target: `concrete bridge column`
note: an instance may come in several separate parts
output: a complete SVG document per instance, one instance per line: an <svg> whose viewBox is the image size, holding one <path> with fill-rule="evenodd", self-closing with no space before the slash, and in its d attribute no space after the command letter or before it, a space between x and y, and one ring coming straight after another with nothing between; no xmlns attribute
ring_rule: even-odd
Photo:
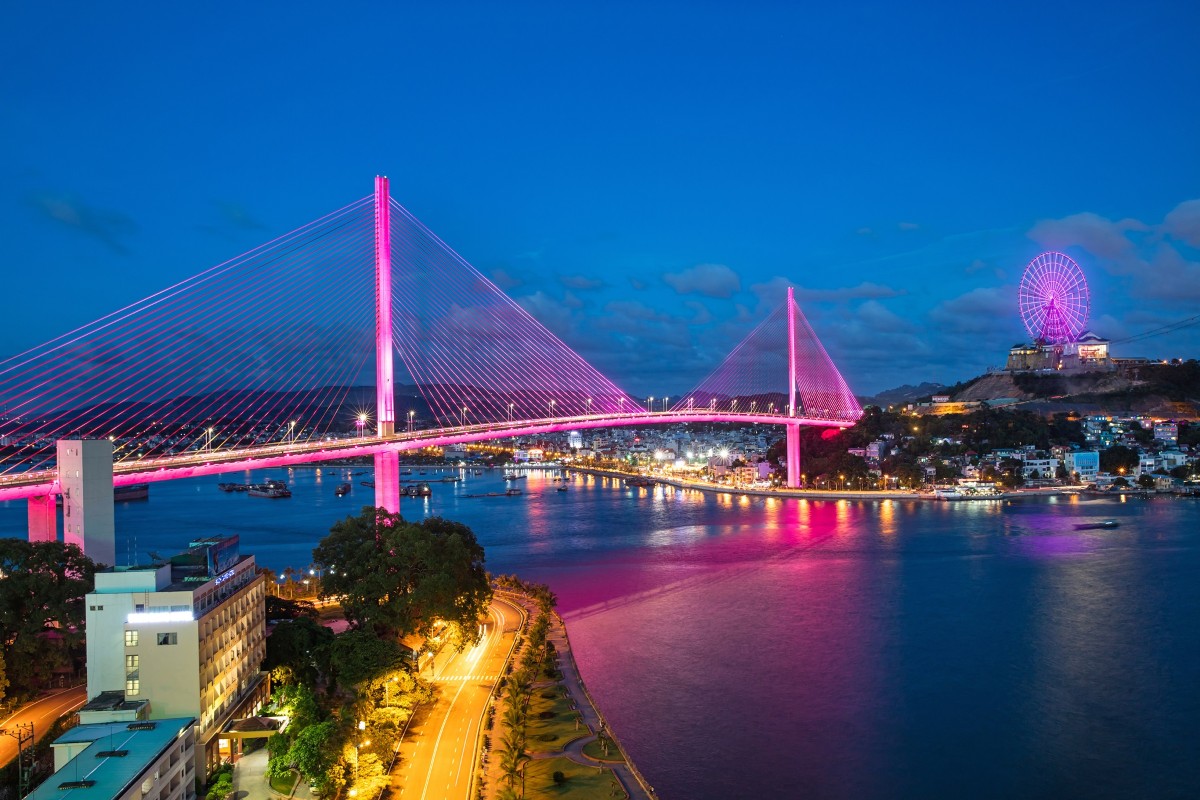
<svg viewBox="0 0 1200 800"><path fill-rule="evenodd" d="M374 455L375 475L375 506L384 508L389 512L398 513L400 509L400 502L399 453L395 451L380 452Z"/></svg>
<svg viewBox="0 0 1200 800"><path fill-rule="evenodd" d="M28 538L30 542L48 542L57 540L57 520L56 495L52 494L28 498Z"/></svg>
<svg viewBox="0 0 1200 800"><path fill-rule="evenodd" d="M800 425L788 423L786 427L787 473L787 480L789 488L798 488L801 483L801 464Z"/></svg>
<svg viewBox="0 0 1200 800"><path fill-rule="evenodd" d="M96 564L115 565L115 538L113 464L113 445L108 439L94 440L59 440L57 444L57 462L59 483L63 498L64 543L78 545Z"/></svg>

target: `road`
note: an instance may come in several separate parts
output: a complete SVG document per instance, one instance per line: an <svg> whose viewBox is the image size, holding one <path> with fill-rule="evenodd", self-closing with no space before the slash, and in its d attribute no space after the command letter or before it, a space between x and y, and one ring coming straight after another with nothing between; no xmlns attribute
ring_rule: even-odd
<svg viewBox="0 0 1200 800"><path fill-rule="evenodd" d="M516 606L499 598L494 598L489 609L490 620L480 645L452 657L447 663L438 665L434 682L440 691L436 703L411 725L400 748L388 796L392 800L470 800L470 792L478 758L477 747L480 729L493 687L498 680L524 613Z"/></svg>
<svg viewBox="0 0 1200 800"><path fill-rule="evenodd" d="M21 706L14 714L0 722L0 728L11 729L18 723L26 724L33 721L35 737L40 741L61 716L73 712L86 703L87 698L85 685L64 690ZM17 753L17 739L7 735L0 735L0 767L4 766L14 759Z"/></svg>

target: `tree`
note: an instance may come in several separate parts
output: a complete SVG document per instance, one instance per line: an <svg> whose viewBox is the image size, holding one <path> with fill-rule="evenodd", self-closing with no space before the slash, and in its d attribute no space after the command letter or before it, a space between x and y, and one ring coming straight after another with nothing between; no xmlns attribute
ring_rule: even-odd
<svg viewBox="0 0 1200 800"><path fill-rule="evenodd" d="M478 618L485 610L492 594L484 567L484 551L468 526L436 517L414 524L382 508L365 508L360 515L337 522L314 551L314 559L331 566L321 587L322 597L339 597L347 619L357 628L370 627L382 638L415 633L427 637L431 634L438 619L457 627L464 643L473 644L479 640Z"/></svg>
<svg viewBox="0 0 1200 800"><path fill-rule="evenodd" d="M1154 478L1150 475L1144 473L1138 477L1137 482L1140 487L1147 489L1151 489L1155 487L1156 483Z"/></svg>
<svg viewBox="0 0 1200 800"><path fill-rule="evenodd" d="M70 658L82 647L85 612L83 597L92 589L96 564L75 545L58 542L30 542L20 539L0 538L0 634L7 674L14 696L26 695L39 689L56 668L70 666ZM62 636L65 648L49 640L42 634L52 629Z"/></svg>
<svg viewBox="0 0 1200 800"><path fill-rule="evenodd" d="M337 760L337 754L340 749L340 737L336 723L330 719L321 723L307 726L297 735L288 752L287 761L295 765L305 779L320 789L329 783L331 770Z"/></svg>
<svg viewBox="0 0 1200 800"><path fill-rule="evenodd" d="M332 631L307 617L299 617L290 621L283 621L276 624L273 631L266 641L266 656L263 663L263 669L271 672L276 682L314 684L320 674L328 672L328 647L335 639Z"/></svg>
<svg viewBox="0 0 1200 800"><path fill-rule="evenodd" d="M7 677L3 653L3 649L0 647L0 708L4 708L4 699L6 695L6 691L9 684Z"/></svg>
<svg viewBox="0 0 1200 800"><path fill-rule="evenodd" d="M1114 474L1122 471L1131 472L1137 469L1140 461L1139 453L1132 448L1121 445L1117 445L1100 452L1100 467L1102 471Z"/></svg>
<svg viewBox="0 0 1200 800"><path fill-rule="evenodd" d="M379 638L371 630L348 630L334 638L329 648L329 663L337 684L347 690L353 691L357 686L389 673L402 669L411 660L407 650L395 641Z"/></svg>

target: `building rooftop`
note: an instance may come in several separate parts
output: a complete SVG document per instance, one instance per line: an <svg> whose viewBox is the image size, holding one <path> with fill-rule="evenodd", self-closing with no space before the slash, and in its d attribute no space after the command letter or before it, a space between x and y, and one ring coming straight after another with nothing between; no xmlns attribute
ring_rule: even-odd
<svg viewBox="0 0 1200 800"><path fill-rule="evenodd" d="M130 723L126 722L80 725L68 731L54 741L54 745L91 742L88 746L40 785L26 800L108 800L126 793L146 767L153 762L181 735L194 725L195 719L189 717Z"/></svg>
<svg viewBox="0 0 1200 800"><path fill-rule="evenodd" d="M137 710L148 703L146 699L132 700L126 700L124 692L117 690L104 691L91 700L79 710L84 712L95 711L110 711Z"/></svg>

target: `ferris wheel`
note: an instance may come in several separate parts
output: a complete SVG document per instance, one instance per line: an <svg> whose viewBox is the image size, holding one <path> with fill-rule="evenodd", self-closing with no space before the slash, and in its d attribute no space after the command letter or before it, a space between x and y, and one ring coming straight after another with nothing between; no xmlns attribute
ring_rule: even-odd
<svg viewBox="0 0 1200 800"><path fill-rule="evenodd" d="M1085 329L1089 310L1089 295L1085 278L1079 265L1067 255L1059 252L1047 252L1039 255L1029 262L1022 277L1019 289L1019 308L1026 328L1034 341L1058 345L1077 340Z"/></svg>

